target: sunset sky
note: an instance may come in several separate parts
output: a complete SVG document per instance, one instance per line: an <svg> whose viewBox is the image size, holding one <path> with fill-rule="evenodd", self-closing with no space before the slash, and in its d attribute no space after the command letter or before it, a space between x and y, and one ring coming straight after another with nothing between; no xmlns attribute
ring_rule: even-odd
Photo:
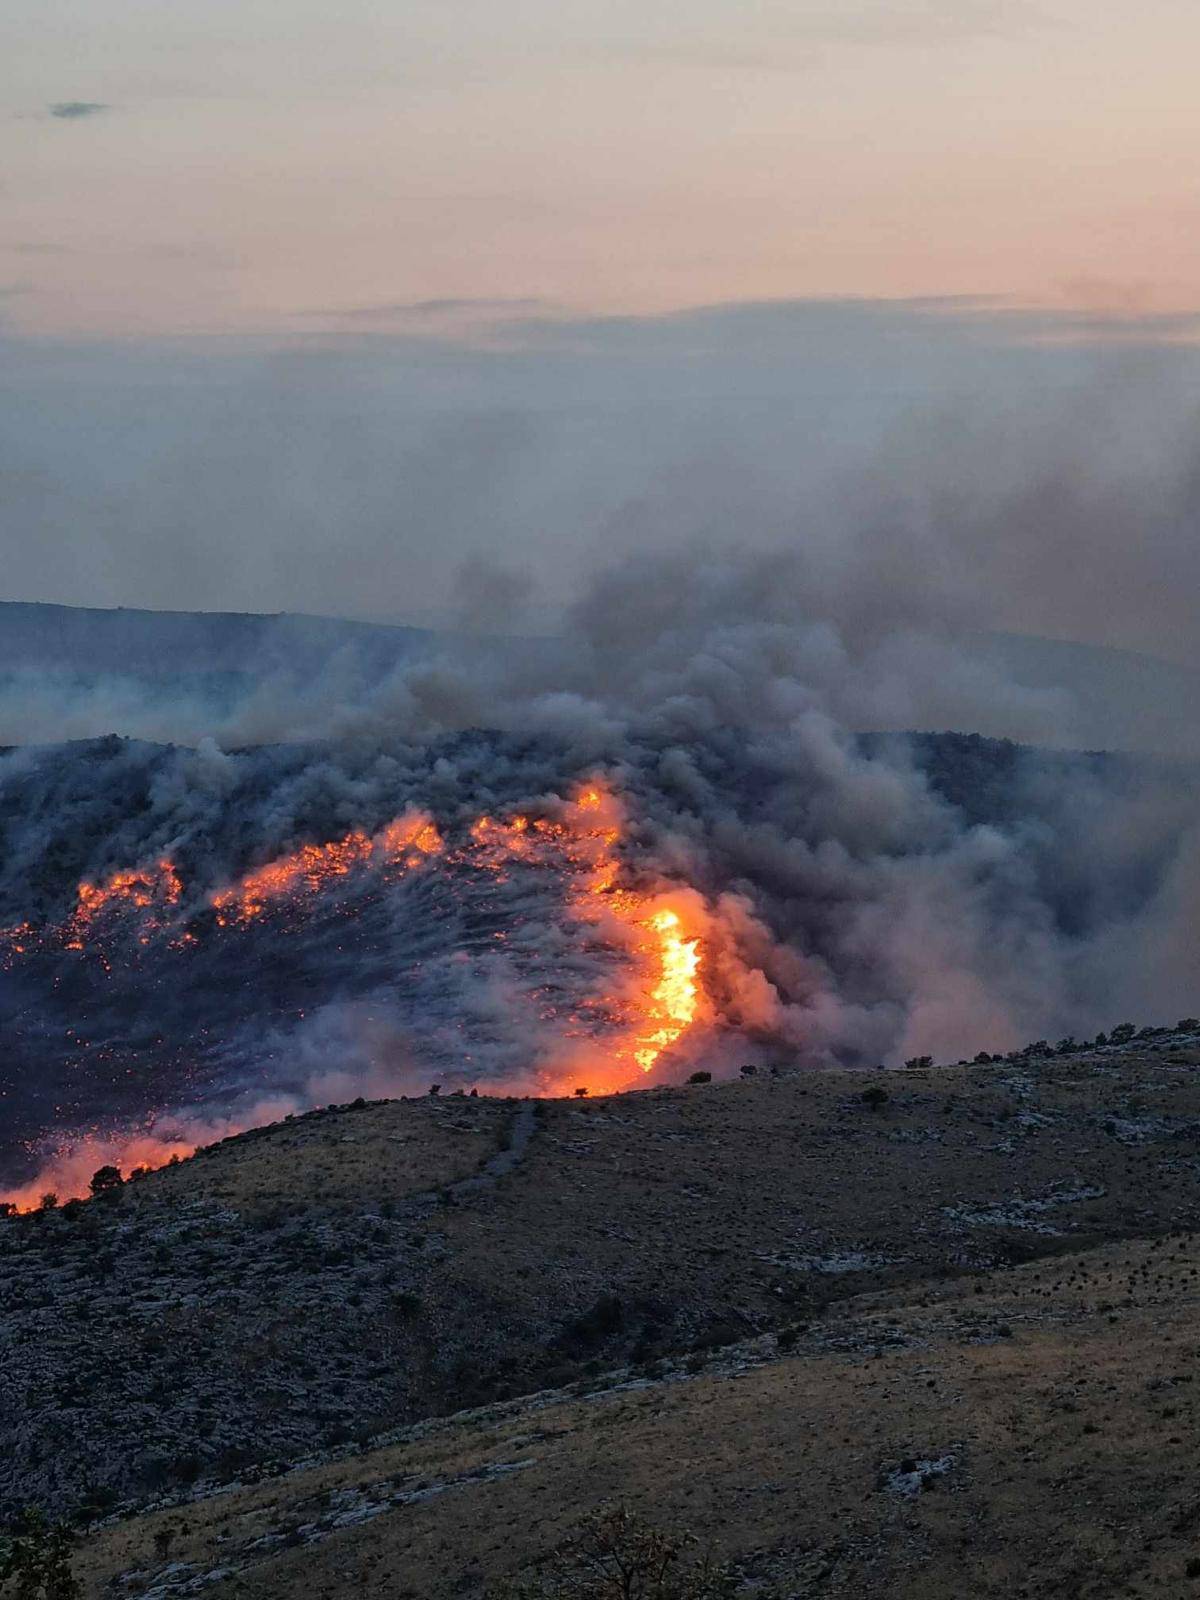
<svg viewBox="0 0 1200 1600"><path fill-rule="evenodd" d="M1190 309L1200 300L1200 6L1185 0L773 0L343 0L6 0L0 11L0 115L4 120L0 232L0 320L12 332L73 335L176 334L413 326L499 307L513 316L656 311L698 304L786 297L980 295L1127 315Z"/></svg>
<svg viewBox="0 0 1200 1600"><path fill-rule="evenodd" d="M317 611L412 620L457 616L463 573L501 566L530 626L559 609L603 563L682 543L804 549L854 574L860 561L970 599L973 622L1194 658L1200 554L1196 412L1200 390L1200 4L1191 0L662 0L0 0L0 598L205 609Z"/></svg>

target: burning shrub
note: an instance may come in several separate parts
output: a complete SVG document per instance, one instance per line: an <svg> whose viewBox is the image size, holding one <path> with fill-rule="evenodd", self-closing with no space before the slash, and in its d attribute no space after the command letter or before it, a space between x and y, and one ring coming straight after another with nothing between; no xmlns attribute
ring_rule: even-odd
<svg viewBox="0 0 1200 1600"><path fill-rule="evenodd" d="M90 1181L90 1191L93 1197L97 1197L113 1193L122 1187L124 1181L120 1169L114 1165L106 1165L101 1167L95 1172Z"/></svg>

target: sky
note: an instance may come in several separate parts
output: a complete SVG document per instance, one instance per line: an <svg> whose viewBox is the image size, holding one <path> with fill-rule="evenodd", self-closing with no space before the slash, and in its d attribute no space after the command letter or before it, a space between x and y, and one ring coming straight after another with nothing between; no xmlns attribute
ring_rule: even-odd
<svg viewBox="0 0 1200 1600"><path fill-rule="evenodd" d="M1195 93L1200 11L1186 0L685 0L390 0L7 0L0 7L0 117L4 118L0 277L7 323L27 333L92 336L283 331L418 319L426 302L493 301L613 314L776 297L982 295L1114 311L1190 310L1200 298L1200 104Z"/></svg>
<svg viewBox="0 0 1200 1600"><path fill-rule="evenodd" d="M806 543L819 561L929 586L961 621L1195 659L1200 558L1200 96L1200 10L1192 0L686 0L341 0L0 0L0 597L82 604L279 611L442 621L482 591L512 611L492 620L536 627L605 562L686 540L770 548Z"/></svg>

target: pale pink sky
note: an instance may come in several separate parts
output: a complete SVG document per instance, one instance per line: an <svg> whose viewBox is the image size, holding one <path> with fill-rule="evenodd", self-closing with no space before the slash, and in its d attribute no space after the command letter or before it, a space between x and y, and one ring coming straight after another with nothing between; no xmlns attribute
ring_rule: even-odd
<svg viewBox="0 0 1200 1600"><path fill-rule="evenodd" d="M982 294L1125 313L1200 305L1200 6L1193 0L699 0L344 0L7 0L0 12L0 114L4 119L0 228L0 319L13 332L96 335L307 330L344 327L348 317L404 322L409 304L432 299L534 299L565 310L650 311L698 303L793 296Z"/></svg>

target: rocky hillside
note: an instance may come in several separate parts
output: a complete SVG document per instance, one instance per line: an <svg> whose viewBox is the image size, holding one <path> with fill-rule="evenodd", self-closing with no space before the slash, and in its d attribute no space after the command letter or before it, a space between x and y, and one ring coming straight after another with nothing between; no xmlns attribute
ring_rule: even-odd
<svg viewBox="0 0 1200 1600"><path fill-rule="evenodd" d="M665 1382L737 1351L778 1352L777 1333L827 1353L859 1348L859 1334L836 1334L851 1308L951 1298L985 1344L1014 1336L1004 1300L1017 1265L1030 1311L1061 1321L1057 1290L1027 1262L1116 1247L1119 1241L1165 1241L1200 1226L1200 1037L1165 1030L1127 1046L877 1075L806 1071L587 1100L525 1102L454 1096L330 1108L240 1137L92 1201L0 1223L0 1430L8 1443L0 1468L6 1510L34 1501L87 1520L180 1496L197 1497L369 1448L381 1433L547 1390ZM1142 1267L1087 1267L1089 1317L1119 1316Z"/></svg>

